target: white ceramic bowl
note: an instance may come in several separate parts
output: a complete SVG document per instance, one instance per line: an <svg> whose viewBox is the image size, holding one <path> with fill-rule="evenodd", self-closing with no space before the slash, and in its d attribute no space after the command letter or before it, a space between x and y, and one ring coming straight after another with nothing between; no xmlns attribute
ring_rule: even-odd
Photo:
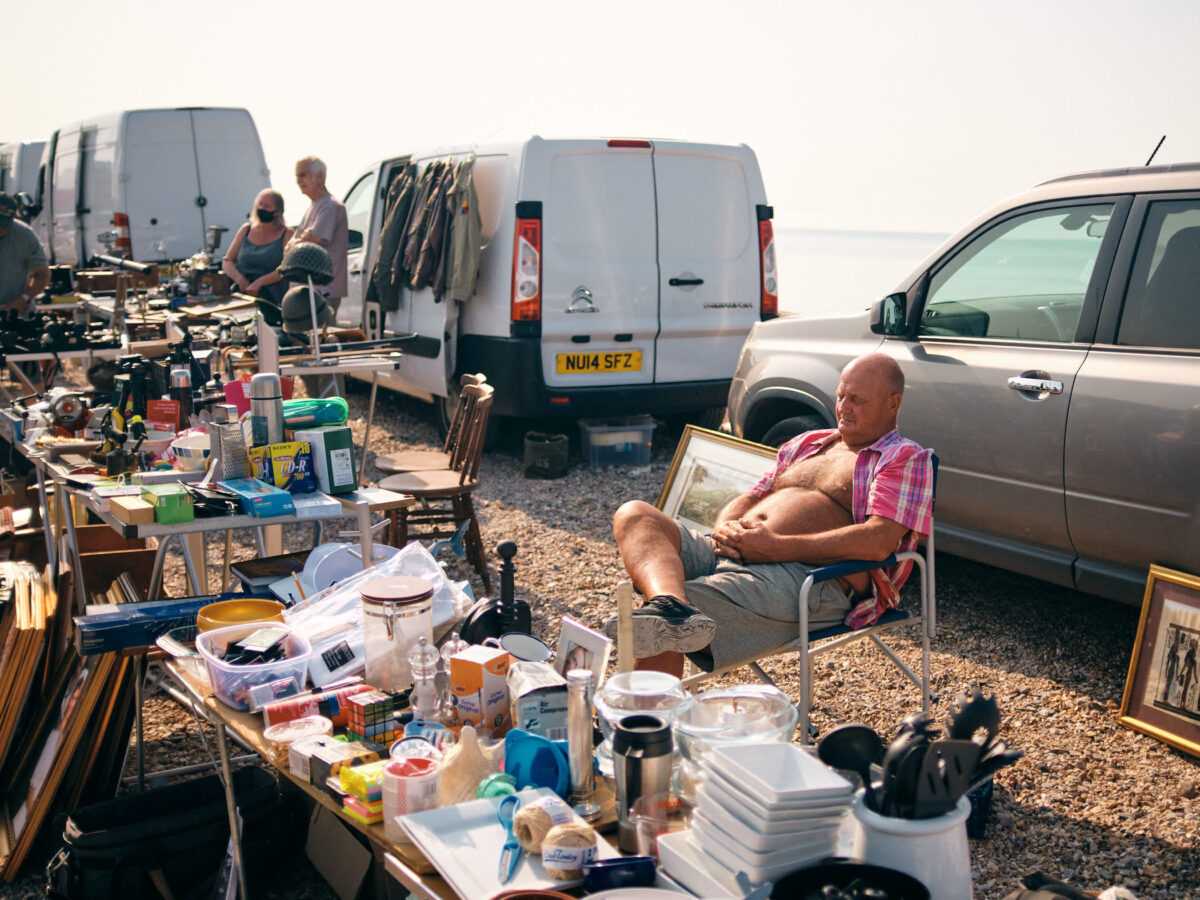
<svg viewBox="0 0 1200 900"><path fill-rule="evenodd" d="M208 435L189 435L175 440L170 444L182 469L193 471L202 471L205 467L210 450L210 440Z"/></svg>

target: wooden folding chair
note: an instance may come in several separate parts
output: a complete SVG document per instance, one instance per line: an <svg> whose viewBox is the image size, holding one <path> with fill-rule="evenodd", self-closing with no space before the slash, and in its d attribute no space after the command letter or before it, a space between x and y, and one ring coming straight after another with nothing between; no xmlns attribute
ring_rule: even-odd
<svg viewBox="0 0 1200 900"><path fill-rule="evenodd" d="M491 582L478 523L471 496L479 483L478 474L494 390L489 384L466 385L463 390L464 402L470 402L471 410L451 454L450 464L447 468L394 474L381 480L378 486L382 489L411 495L419 501L418 506L390 511L389 543L402 548L408 541L419 538L451 538L463 522L469 522L465 537L467 557L481 577L485 591L491 592Z"/></svg>
<svg viewBox="0 0 1200 900"><path fill-rule="evenodd" d="M796 703L801 727L801 743L807 746L817 733L810 720L812 677L811 664L813 659L848 643L868 638L920 690L923 714L928 715L932 698L930 666L931 642L936 630L936 615L933 523L923 549L893 554L881 561L850 560L814 569L803 583L798 601L799 618L797 637L767 651L710 672L701 672L685 679L683 685L690 688L706 680L748 666L764 683L775 684L757 660L795 651L800 667L800 696ZM872 625L855 630L842 624L808 631L808 595L816 584L851 574L892 567L905 560L912 562L920 591L920 611L899 608L887 611ZM631 651L633 595L632 586L625 582L616 593L618 622L617 643L619 671L628 671L633 663ZM921 625L922 658L920 675L913 671L880 636L901 625ZM938 459L935 453L932 458L934 491L936 496Z"/></svg>
<svg viewBox="0 0 1200 900"><path fill-rule="evenodd" d="M374 466L385 474L393 474L451 468L451 455L460 439L465 421L469 420L475 394L464 391L468 386L486 383L486 376L482 373L472 374L468 373L461 377L460 383L463 390L456 412L448 430L442 450L404 450L374 457Z"/></svg>

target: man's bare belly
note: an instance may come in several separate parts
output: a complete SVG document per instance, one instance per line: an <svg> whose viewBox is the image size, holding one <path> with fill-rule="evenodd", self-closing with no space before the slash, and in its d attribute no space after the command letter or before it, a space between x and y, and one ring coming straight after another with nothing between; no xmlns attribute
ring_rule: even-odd
<svg viewBox="0 0 1200 900"><path fill-rule="evenodd" d="M825 493L815 489L799 487L785 487L762 498L744 517L762 521L778 533L787 535L814 534L850 525L853 521L850 513Z"/></svg>
<svg viewBox="0 0 1200 900"><path fill-rule="evenodd" d="M828 495L817 489L802 487L784 487L769 494L742 516L761 521L777 533L791 535L814 534L832 530L853 524L853 519L848 511ZM869 588L869 577L862 572L845 579L860 594L865 594Z"/></svg>

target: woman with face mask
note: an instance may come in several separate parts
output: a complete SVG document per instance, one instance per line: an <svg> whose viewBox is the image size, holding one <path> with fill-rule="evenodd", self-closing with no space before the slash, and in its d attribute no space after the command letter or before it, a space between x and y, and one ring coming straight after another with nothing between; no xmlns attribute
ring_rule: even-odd
<svg viewBox="0 0 1200 900"><path fill-rule="evenodd" d="M292 235L292 229L286 227L283 217L284 201L280 193L271 189L265 189L257 195L249 222L243 225L236 234L222 262L222 269L232 280L241 293L263 298L279 305L288 286L277 271L283 255L283 248Z"/></svg>

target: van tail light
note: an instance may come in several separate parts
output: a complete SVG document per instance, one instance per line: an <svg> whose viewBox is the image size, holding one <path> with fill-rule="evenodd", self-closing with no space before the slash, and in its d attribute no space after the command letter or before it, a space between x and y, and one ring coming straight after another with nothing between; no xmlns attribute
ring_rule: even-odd
<svg viewBox="0 0 1200 900"><path fill-rule="evenodd" d="M760 318L764 321L778 316L778 275L772 222L773 208L765 205L758 205L757 210L759 222L760 272L761 297L760 302Z"/></svg>
<svg viewBox="0 0 1200 900"><path fill-rule="evenodd" d="M541 201L523 201L517 203L517 215L514 236L513 274L511 300L511 322L541 323L541 264L542 240Z"/></svg>
<svg viewBox="0 0 1200 900"><path fill-rule="evenodd" d="M116 212L113 217L113 224L117 237L114 247L117 255L126 258L132 258L132 248L128 215Z"/></svg>

